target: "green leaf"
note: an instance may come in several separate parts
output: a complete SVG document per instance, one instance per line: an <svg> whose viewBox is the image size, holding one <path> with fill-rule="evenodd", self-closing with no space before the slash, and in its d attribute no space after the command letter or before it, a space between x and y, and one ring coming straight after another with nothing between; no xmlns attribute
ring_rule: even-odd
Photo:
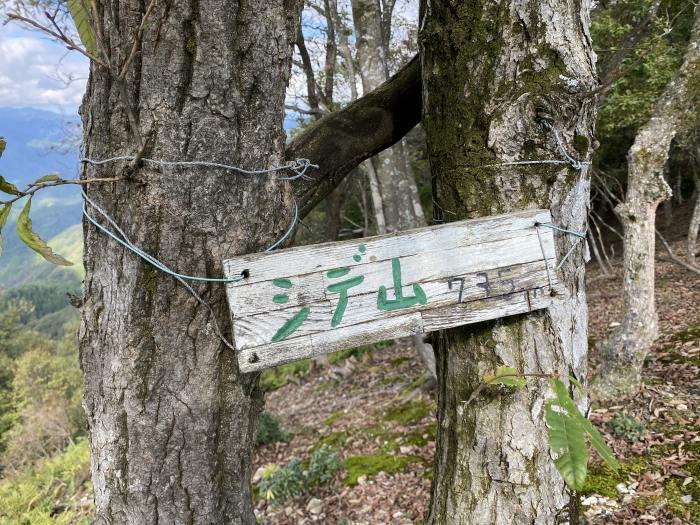
<svg viewBox="0 0 700 525"><path fill-rule="evenodd" d="M68 0L67 3L68 8L77 30L81 41L90 54L96 55L96 39L89 12L84 0Z"/></svg>
<svg viewBox="0 0 700 525"><path fill-rule="evenodd" d="M555 410L556 401L552 400L546 404L546 419L548 426L549 443L552 451L559 456L553 462L569 487L577 491L581 490L587 475L587 467L589 456L584 436L584 431L577 418L569 416L568 412Z"/></svg>
<svg viewBox="0 0 700 525"><path fill-rule="evenodd" d="M591 444L608 466L616 473L619 468L619 464L600 433L588 419L581 414L576 404L569 396L566 386L559 380L554 379L550 382L556 395L556 404L565 410L571 417L576 419L580 425L589 437Z"/></svg>
<svg viewBox="0 0 700 525"><path fill-rule="evenodd" d="M3 137L0 137L0 157L2 157L2 153L3 154L6 147L6 142Z"/></svg>
<svg viewBox="0 0 700 525"><path fill-rule="evenodd" d="M594 427L590 421L584 418L586 424L584 427L590 439L591 444L605 462L607 466L617 473L619 468L619 464L612 451L607 445L603 437L598 430Z"/></svg>
<svg viewBox="0 0 700 525"><path fill-rule="evenodd" d="M0 176L0 191L8 194L15 195L21 194L15 185L5 180L4 177Z"/></svg>
<svg viewBox="0 0 700 525"><path fill-rule="evenodd" d="M575 385L580 394L583 395L585 394L585 390L582 383L579 380L572 376L568 376L571 383Z"/></svg>
<svg viewBox="0 0 700 525"><path fill-rule="evenodd" d="M12 203L6 203L0 210L0 257L2 254L2 229L5 225L9 216L12 207Z"/></svg>
<svg viewBox="0 0 700 525"><path fill-rule="evenodd" d="M49 174L40 178L35 181L35 184L38 183L54 181L60 180L59 176L55 174Z"/></svg>
<svg viewBox="0 0 700 525"><path fill-rule="evenodd" d="M486 384L499 384L516 388L521 388L527 385L526 379L513 368L508 366L503 366L498 368L495 372L490 372L484 375L482 379Z"/></svg>
<svg viewBox="0 0 700 525"><path fill-rule="evenodd" d="M51 248L37 235L32 230L32 223L29 214L31 207L31 198L29 198L18 218L17 227L19 238L30 248L41 255L47 261L57 265L66 266L70 266L74 264L57 254L54 254Z"/></svg>

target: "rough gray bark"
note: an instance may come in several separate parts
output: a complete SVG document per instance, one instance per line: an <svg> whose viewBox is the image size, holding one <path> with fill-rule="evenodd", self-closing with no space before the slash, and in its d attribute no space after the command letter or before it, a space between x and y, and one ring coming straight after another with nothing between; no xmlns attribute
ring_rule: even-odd
<svg viewBox="0 0 700 525"><path fill-rule="evenodd" d="M499 3L434 0L423 4L420 40L424 91L423 123L425 128L439 220L456 220L534 207L550 208L556 225L584 232L590 191L588 167L579 172L566 165L486 166L516 160L562 158L551 134L540 124L544 118L558 130L568 150L578 158L588 157L595 112L595 101L579 94L595 89L595 65L588 32L590 2L511 0ZM497 525L508 524L549 525L567 521L569 497L550 456L543 407L549 388L545 381L529 380L527 389L513 392L495 389L464 405L486 372L506 364L526 373L559 373L585 379L587 346L587 311L584 292L584 244L579 244L558 275L569 293L545 312L512 317L468 328L442 332L434 338L438 373L438 435L429 525ZM578 241L574 237L556 235L559 258Z"/></svg>
<svg viewBox="0 0 700 525"><path fill-rule="evenodd" d="M688 234L686 244L687 256L689 264L694 265L696 264L696 254L697 248L696 248L698 236L700 229L700 177L696 176L695 178L696 194L696 198L693 212L689 226Z"/></svg>
<svg viewBox="0 0 700 525"><path fill-rule="evenodd" d="M86 223L85 228L85 302L80 330L80 348L85 390L84 407L88 420L97 523L122 524L191 523L255 524L249 474L256 422L263 401L256 377L240 375L234 354L215 336L209 311L172 278L156 270ZM283 101L301 6L297 0L234 1L230 0L184 0L172 6L158 4L144 32L141 46L124 86L135 118L128 119L118 82L103 69L93 65L81 112L85 133L85 155L99 159L136 152L134 123L145 140L145 156L158 159L213 160L254 169L284 162ZM250 177L203 168L157 170L141 166L128 182L89 187L89 197L107 210L137 245L182 273L220 278L222 258L260 250L286 230L291 219L292 187L269 176ZM97 21L110 64L123 65L142 18L142 3L103 4ZM231 331L223 285L195 283L194 288L210 303L224 334ZM115 164L85 168L83 177L118 175L125 172Z"/></svg>
<svg viewBox="0 0 700 525"><path fill-rule="evenodd" d="M595 383L595 395L600 399L612 399L634 393L640 387L643 362L657 335L657 316L655 306L655 217L658 204L671 196L671 190L664 178L664 168L668 159L671 144L691 107L700 85L700 8L696 8L695 20L685 58L677 76L666 87L656 105L651 118L639 131L628 155L628 181L625 201L616 208L624 229L623 318L620 325L600 347L601 368Z"/></svg>

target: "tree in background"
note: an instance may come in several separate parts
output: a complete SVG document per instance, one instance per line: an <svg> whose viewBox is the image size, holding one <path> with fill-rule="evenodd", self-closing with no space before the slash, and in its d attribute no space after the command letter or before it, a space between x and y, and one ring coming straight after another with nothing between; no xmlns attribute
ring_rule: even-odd
<svg viewBox="0 0 700 525"><path fill-rule="evenodd" d="M596 383L597 395L603 399L612 399L633 393L639 388L644 360L658 333L654 294L655 288L655 241L656 233L655 218L657 206L671 195L671 189L664 178L664 168L669 158L671 143L681 128L694 120L690 114L698 100L697 95L700 84L700 9L696 8L695 20L684 60L674 79L667 85L656 104L650 120L638 132L628 158L629 172L625 202L617 210L625 230L624 247L624 273L623 286L624 308L621 325L600 348L601 358L600 378Z"/></svg>
<svg viewBox="0 0 700 525"><path fill-rule="evenodd" d="M77 363L77 346L74 334L77 327L75 323L66 329L68 334L59 341L33 330L23 323L23 319L32 319L35 304L23 298L6 304L0 310L0 473L17 473L32 465L38 460L48 457L61 450L84 432L84 424L81 405L81 375Z"/></svg>
<svg viewBox="0 0 700 525"><path fill-rule="evenodd" d="M365 163L370 182L377 226L379 234L413 228L426 225L418 194L416 183L405 152L403 141L399 141L396 145L380 153ZM361 80L363 93L367 93L378 87L389 78L389 60L392 23L392 14L396 1L381 2L374 0L351 0L357 52L357 72Z"/></svg>
<svg viewBox="0 0 700 525"><path fill-rule="evenodd" d="M352 101L358 98L358 80L363 94L367 94L388 80L393 65L403 59L406 49L412 47L408 41L394 42L393 32L395 1L381 3L373 0L354 0L350 3L352 23L336 0L310 3L305 11L310 33L318 33L317 24L325 24L321 37L313 35L309 40L318 49L317 56L323 56L323 64L315 65L307 47L307 40L301 28L296 42L300 58L299 67L305 78L306 95L301 97L306 109L297 104L287 107L316 119L322 114L340 107L341 101ZM378 234L425 226L426 223L405 141L401 141L364 162L359 169L367 179L371 205L371 214ZM345 204L351 204L349 197L351 190L348 183L343 183L325 199L326 232L330 235L325 240L337 240ZM435 358L431 347L425 344L423 336L414 336L413 342L430 375L435 378ZM314 359L325 363L325 357ZM363 205L363 213L370 211ZM358 189L364 193L364 186Z"/></svg>

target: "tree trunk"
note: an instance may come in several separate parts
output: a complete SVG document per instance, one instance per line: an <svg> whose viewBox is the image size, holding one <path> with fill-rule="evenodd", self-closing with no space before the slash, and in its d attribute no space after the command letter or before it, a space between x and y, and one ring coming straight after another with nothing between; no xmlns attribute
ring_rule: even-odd
<svg viewBox="0 0 700 525"><path fill-rule="evenodd" d="M640 387L643 362L657 335L657 316L655 306L655 219L657 206L671 195L671 190L663 176L672 141L692 104L693 97L697 97L697 88L700 78L700 8L696 8L694 25L684 62L676 78L667 85L655 107L652 117L639 131L628 155L628 181L625 202L617 206L617 210L624 228L623 318L620 326L600 347L601 368L595 383L595 396L602 400L610 400L634 393Z"/></svg>
<svg viewBox="0 0 700 525"><path fill-rule="evenodd" d="M376 176L381 202L376 204L375 208L380 209L388 232L399 231L425 225L425 218L421 209L414 177L406 168L407 161L402 141L398 141L393 147L378 154L371 160ZM364 94L368 93L386 81L390 77L386 59L387 45L383 38L381 6L377 0L352 0L353 18L356 36L359 71Z"/></svg>
<svg viewBox="0 0 700 525"><path fill-rule="evenodd" d="M422 209L414 176L410 168L403 141L399 141L394 146L381 152L364 164L369 180L377 229L380 234L399 231L424 226L426 222ZM384 35L390 32L383 27L381 6L379 0L352 0L352 11L357 43L357 53L359 65L359 72L365 94L376 88L389 78L389 72L386 56L389 47ZM435 357L432 348L424 342L423 336L413 336L413 342L430 375L435 378ZM390 25L390 20L386 20L384 25Z"/></svg>
<svg viewBox="0 0 700 525"><path fill-rule="evenodd" d="M423 4L420 39L424 93L423 122L425 127L437 209L451 211L443 220L458 220L536 207L549 208L558 227L585 232L590 183L587 164L579 171L563 164L492 166L509 161L563 158L552 134L542 124L543 118L558 131L569 153L580 158L588 156L595 112L595 100L579 95L596 87L594 59L588 32L590 1L572 4L563 0L487 2L453 2L434 0ZM545 381L529 380L527 390L498 390L478 396L469 406L464 405L486 372L506 364L526 373L554 373L585 379L587 346L587 311L584 292L585 245L575 237L556 235L559 258L579 243L560 271L559 278L569 291L567 297L559 297L548 310L442 332L435 339L438 376L438 436L429 525L552 524L565 522L570 498L550 456L543 406L550 389Z"/></svg>
<svg viewBox="0 0 700 525"><path fill-rule="evenodd" d="M696 196L694 208L689 227L686 245L688 262L692 265L696 265L696 253L697 249L696 247L698 236L700 229L700 176L696 175L695 180Z"/></svg>
<svg viewBox="0 0 700 525"><path fill-rule="evenodd" d="M180 523L254 524L250 476L256 421L263 402L256 376L239 374L234 354L214 333L212 313L225 335L231 331L223 284L193 283L193 287L213 307L211 311L197 302L175 279L153 268L86 222L85 227L85 300L80 331L81 364L84 374L84 406L88 422L97 523L122 524ZM122 91L114 75L94 65L81 111L85 133L85 155L98 160L137 151L136 132L144 136L146 158L173 160L211 160L253 169L283 163L285 138L282 128L284 95L300 10L300 1L185 0L174 6L156 4ZM107 186L89 186L89 197L105 209L137 245L183 274L222 277L222 258L261 250L288 228L292 214L291 187L272 176L247 176L208 168L158 169L146 164L134 172L130 180ZM125 61L143 14L143 3L109 5L99 15L106 51L115 70ZM128 171L122 163L85 168L83 177L119 175ZM134 119L126 117L124 94L132 101Z"/></svg>

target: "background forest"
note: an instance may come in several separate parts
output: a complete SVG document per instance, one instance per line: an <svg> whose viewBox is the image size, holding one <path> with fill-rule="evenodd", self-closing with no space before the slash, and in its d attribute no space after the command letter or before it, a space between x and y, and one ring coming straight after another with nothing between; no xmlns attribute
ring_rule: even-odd
<svg viewBox="0 0 700 525"><path fill-rule="evenodd" d="M429 501L435 443L435 364L429 339L415 338L358 348L269 370L261 378L267 405L259 423L255 460L254 493L259 523L400 524L423 523ZM20 207L11 212L3 228L0 264L0 524L89 523L92 509L92 494L77 345L82 274L81 198L78 189L59 187L40 192L32 209L34 228L56 252L76 264L70 267L54 267L24 245L14 233ZM642 391L636 396L612 395L603 385L593 397L591 418L621 462L619 474L610 473L595 456L580 495L585 522L700 524L700 283L696 252L700 212L700 116L697 112L699 84L687 87L693 102L679 116L663 177L671 196L649 204L656 212L657 243L653 293L659 318L658 330L642 353ZM630 266L624 258L625 197L629 194L630 148L653 114L669 83L676 79L692 43L695 4L687 0L599 1L592 14L591 32L601 81L587 238L591 259L586 268L590 319L590 372L610 368L605 358L617 349L615 335L624 325L623 277ZM285 129L290 140L325 114L335 112L384 83L416 54L418 4L412 0L361 1L309 0L305 4L286 101ZM435 205L423 129L418 125L402 141L362 164L300 223L293 242L298 245L373 235L442 222L451 212ZM7 145L0 161L0 173L20 188L53 171L68 179L76 175L80 129L76 118L36 109L0 106L0 133ZM43 17L35 5L5 1L2 13Z"/></svg>

